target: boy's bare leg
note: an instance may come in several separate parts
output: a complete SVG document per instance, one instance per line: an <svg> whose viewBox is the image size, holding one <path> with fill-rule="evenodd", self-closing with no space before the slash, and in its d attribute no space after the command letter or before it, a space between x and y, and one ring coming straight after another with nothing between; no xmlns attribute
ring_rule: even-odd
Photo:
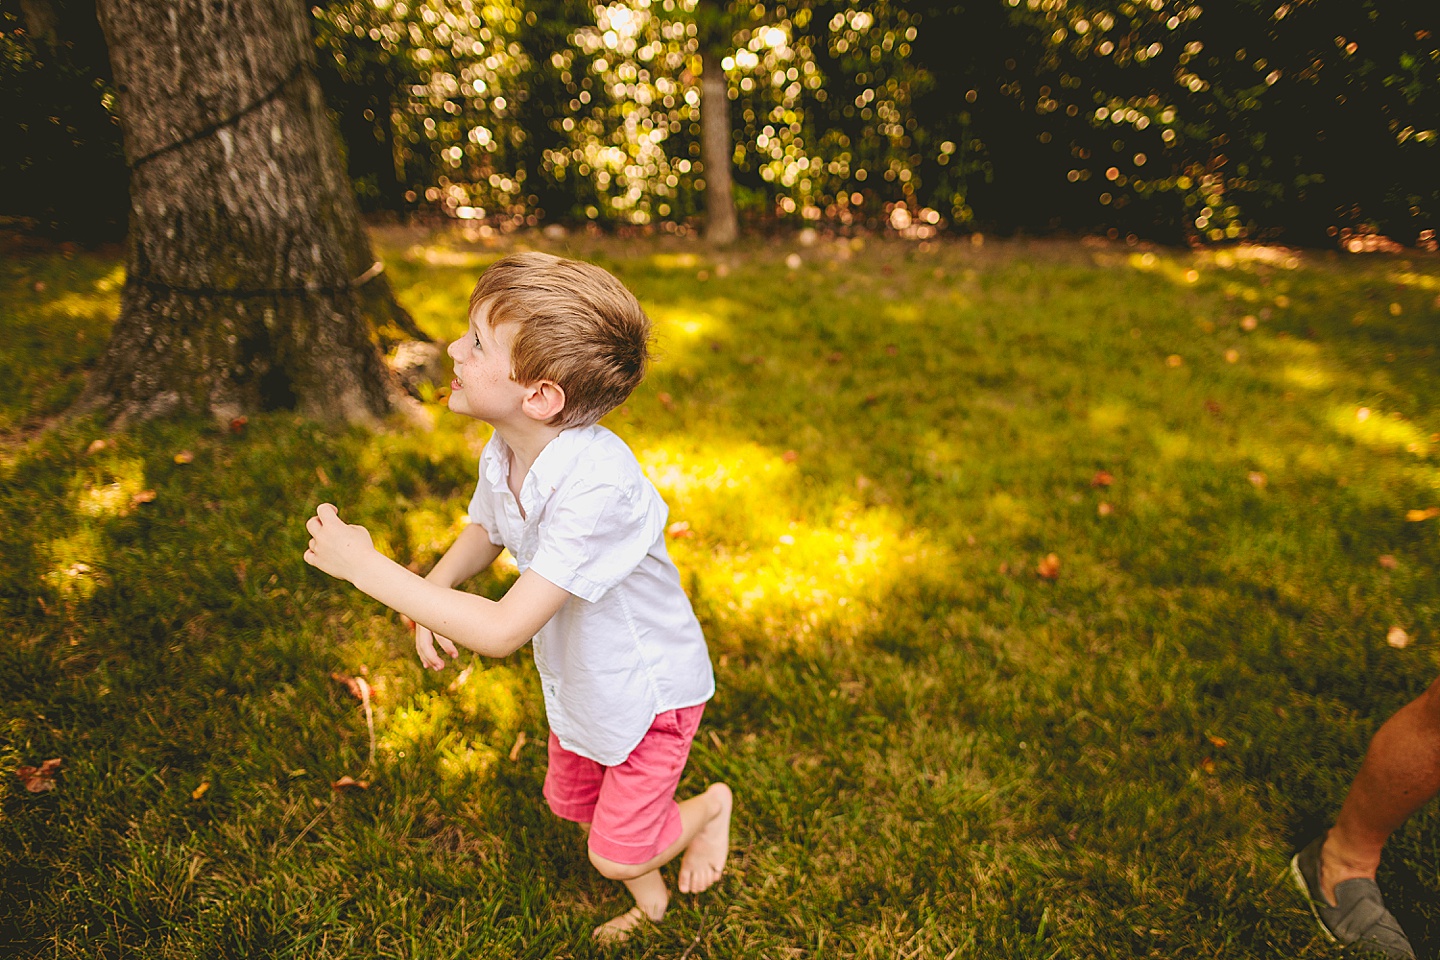
<svg viewBox="0 0 1440 960"><path fill-rule="evenodd" d="M1335 884L1357 877L1374 878L1385 840L1413 813L1440 791L1440 680L1435 681L1426 692L1392 716L1375 735L1333 827L1329 830L1320 855L1320 884L1322 893L1333 905Z"/></svg>
<svg viewBox="0 0 1440 960"><path fill-rule="evenodd" d="M709 887L721 876L728 851L729 826L733 804L732 793L726 784L713 784L703 793L679 803L682 830L677 840L650 861L636 865L620 864L590 852L590 860L604 877L622 881L635 899L637 906L597 927L593 936L602 941L613 942L626 939L633 928L645 920L660 921L668 906L668 889L658 869L684 852L680 880L681 892L694 893Z"/></svg>

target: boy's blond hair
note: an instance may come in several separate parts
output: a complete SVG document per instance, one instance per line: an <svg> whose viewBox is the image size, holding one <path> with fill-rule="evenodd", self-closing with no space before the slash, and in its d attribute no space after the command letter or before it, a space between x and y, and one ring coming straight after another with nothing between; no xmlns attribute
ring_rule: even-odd
<svg viewBox="0 0 1440 960"><path fill-rule="evenodd" d="M479 279L469 300L472 318L484 310L490 327L513 322L519 325L511 345L512 378L523 385L549 379L561 387L566 397L563 410L548 423L564 427L591 425L624 401L642 380L649 357L650 322L637 300L613 275L595 265L538 252L525 252L508 255L491 265Z"/></svg>

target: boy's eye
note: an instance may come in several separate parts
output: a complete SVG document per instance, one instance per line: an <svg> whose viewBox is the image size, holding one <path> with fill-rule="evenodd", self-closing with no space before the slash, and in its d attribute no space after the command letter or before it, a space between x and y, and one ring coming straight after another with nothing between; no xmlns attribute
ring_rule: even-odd
<svg viewBox="0 0 1440 960"><path fill-rule="evenodd" d="M477 348L481 347L481 343L480 339L477 333L474 338L474 346Z"/></svg>

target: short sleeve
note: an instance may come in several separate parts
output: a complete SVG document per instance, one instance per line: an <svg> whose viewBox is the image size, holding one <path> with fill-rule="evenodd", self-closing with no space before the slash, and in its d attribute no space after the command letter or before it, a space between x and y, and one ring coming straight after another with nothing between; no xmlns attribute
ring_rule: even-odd
<svg viewBox="0 0 1440 960"><path fill-rule="evenodd" d="M663 532L667 511L664 502L647 483L631 485L595 480L581 480L559 493L548 517L541 523L537 551L528 568L575 596L593 603L635 571Z"/></svg>
<svg viewBox="0 0 1440 960"><path fill-rule="evenodd" d="M468 507L467 516L469 523L481 525L487 532L491 543L497 546L504 546L500 538L494 507L494 496L487 487L482 468L482 473Z"/></svg>

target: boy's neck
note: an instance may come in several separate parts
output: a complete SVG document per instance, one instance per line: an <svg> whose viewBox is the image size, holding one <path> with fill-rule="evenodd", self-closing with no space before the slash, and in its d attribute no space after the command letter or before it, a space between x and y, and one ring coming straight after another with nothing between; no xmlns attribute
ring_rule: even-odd
<svg viewBox="0 0 1440 960"><path fill-rule="evenodd" d="M529 421L519 424L492 424L511 452L509 476L510 484L518 499L518 491L530 469L548 444L562 432L564 428L533 421Z"/></svg>

